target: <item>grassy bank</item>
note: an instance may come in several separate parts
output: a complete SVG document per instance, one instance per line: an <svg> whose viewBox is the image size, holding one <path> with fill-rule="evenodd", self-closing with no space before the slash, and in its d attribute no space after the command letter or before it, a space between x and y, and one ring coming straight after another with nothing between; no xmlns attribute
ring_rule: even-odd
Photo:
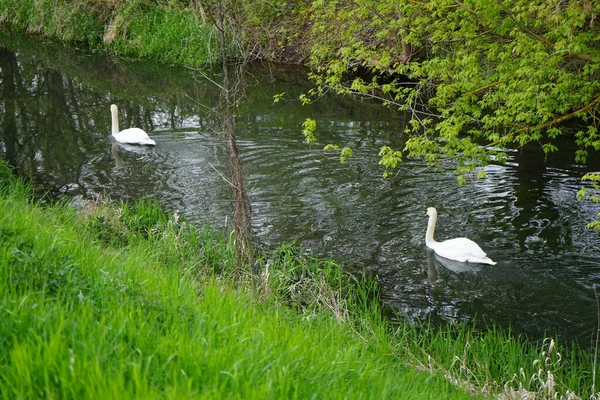
<svg viewBox="0 0 600 400"><path fill-rule="evenodd" d="M67 1L23 0L19 1L7 0L0 0L0 23L10 26L12 30L54 38L64 42L80 44L90 49L111 51L120 56L147 57L165 63L185 64L195 66L217 63L218 59L215 28L212 24L202 19L201 15L194 9L177 2L167 2L163 4L142 0L120 2L85 0Z"/></svg>
<svg viewBox="0 0 600 400"><path fill-rule="evenodd" d="M218 3L196 1L192 2L135 0L122 1L72 0L0 0L0 23L15 31L43 36L81 45L94 50L110 51L119 56L142 57L166 63L197 67L219 63L216 21L220 21ZM288 54L293 46L284 45L282 38L287 28L274 25L281 22L284 26L297 23L299 17L292 10L300 5L282 1L267 2L246 2L224 1L223 5L228 53L233 58L247 57L295 60L296 56Z"/></svg>
<svg viewBox="0 0 600 400"><path fill-rule="evenodd" d="M260 289L250 290L250 285L235 287L230 278L232 255L227 238L208 229L200 229L166 218L152 202L114 209L95 203L80 211L60 204L43 208L31 203L29 192L18 183L0 198L0 384L2 398L185 398L198 397L269 398L401 398L405 393L417 397L439 394L453 398L466 398L465 392L444 379L407 367L385 335L384 325L358 336L359 326L339 322L350 315L340 310L344 301L339 291L320 283L320 301L309 300L313 285L302 280L311 278L311 266L300 271L297 257L288 249L280 249L269 259L271 270ZM333 306L337 300L337 313L318 312L319 304Z"/></svg>
<svg viewBox="0 0 600 400"><path fill-rule="evenodd" d="M509 396L513 398L574 396L589 397L593 391L592 356L576 349L563 349L550 340L540 348L496 329L480 333L464 325L442 329L414 328L409 323L393 327L382 318L372 281L348 277L333 261L319 261L298 255L290 245L262 254L257 263L262 274L237 282L229 237L206 227L201 229L164 215L156 203L141 201L134 205L110 206L103 202L93 202L78 210L66 204L39 206L25 186L5 176L0 199L0 392L3 398L222 398L456 398Z"/></svg>

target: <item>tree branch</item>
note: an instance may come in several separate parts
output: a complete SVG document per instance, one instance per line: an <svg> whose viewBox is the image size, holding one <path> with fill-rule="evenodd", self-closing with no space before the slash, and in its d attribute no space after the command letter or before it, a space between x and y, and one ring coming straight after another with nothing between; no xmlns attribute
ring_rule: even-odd
<svg viewBox="0 0 600 400"><path fill-rule="evenodd" d="M583 107L579 109L568 114L566 114L547 122L534 127L534 129L539 130L544 129L563 122L570 119L574 117L578 114L582 112L586 112L591 110L595 106L600 105L600 96L596 96L590 103ZM504 136L503 139L509 137L514 136L519 133L525 132L533 127L528 126L524 127L516 130ZM500 139L488 144L484 148L492 147L500 143L502 139Z"/></svg>

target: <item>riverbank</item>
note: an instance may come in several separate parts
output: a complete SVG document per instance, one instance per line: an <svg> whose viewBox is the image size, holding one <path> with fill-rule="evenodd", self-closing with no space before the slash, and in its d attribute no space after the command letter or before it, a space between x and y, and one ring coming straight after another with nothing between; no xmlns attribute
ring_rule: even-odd
<svg viewBox="0 0 600 400"><path fill-rule="evenodd" d="M0 201L2 248L0 265L2 288L0 336L0 390L3 398L159 398L221 397L248 398L346 398L350 394L363 398L400 398L402 393L442 393L450 398L467 398L467 394L444 379L411 369L396 354L395 344L386 338L385 325L376 322L377 309L323 281L327 280L342 287L343 279L335 264L305 260L295 255L290 248L282 247L264 259L263 274L253 287L250 281L237 285L233 265L233 250L225 235L165 217L155 203L141 202L131 207L111 208L102 203L90 203L78 210L64 204L42 207L31 200L29 191L19 183L10 183ZM352 315L354 307L364 307L364 326Z"/></svg>
<svg viewBox="0 0 600 400"><path fill-rule="evenodd" d="M549 339L540 348L494 328L482 333L468 326L416 327L409 323L393 326L382 317L375 286L370 280L349 277L332 261L320 261L299 255L290 245L259 254L256 267L260 276L252 276L247 265L240 283L228 234L200 228L163 214L158 205L144 200L129 206L96 201L77 209L67 204L44 205L33 199L31 190L12 178L3 165L0 204L2 246L0 261L1 303L0 314L0 390L3 398L24 397L94 398L109 397L134 398L226 396L244 398L449 398L537 396L543 398L571 396L589 397L593 390L593 356L575 348L565 349Z"/></svg>
<svg viewBox="0 0 600 400"><path fill-rule="evenodd" d="M203 6L203 2L182 3L178 2L159 3L142 0L122 2L100 2L92 0L79 0L72 2L18 1L0 0L0 23L9 26L10 30L57 39L63 42L81 45L89 49L111 52L119 56L150 59L164 63L195 67L208 66L221 63L217 39L218 29L215 24L219 10L216 6ZM298 51L299 43L292 44L285 37L291 25L300 24L303 18L292 7L301 7L300 3L295 6L272 4L266 5L250 3L241 5L226 4L225 9L228 31L227 40L228 54L234 58L248 57L298 63L301 57ZM291 30L300 32L297 27Z"/></svg>

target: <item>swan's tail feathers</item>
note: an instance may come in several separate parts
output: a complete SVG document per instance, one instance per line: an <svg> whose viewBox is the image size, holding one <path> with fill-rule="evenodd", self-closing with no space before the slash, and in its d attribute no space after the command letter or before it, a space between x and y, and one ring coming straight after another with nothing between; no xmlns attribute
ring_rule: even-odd
<svg viewBox="0 0 600 400"><path fill-rule="evenodd" d="M495 265L498 263L492 260L488 257L486 257L480 262L491 265Z"/></svg>
<svg viewBox="0 0 600 400"><path fill-rule="evenodd" d="M143 142L142 143L142 144L147 145L152 145L152 146L156 145L156 142L152 139L149 138Z"/></svg>

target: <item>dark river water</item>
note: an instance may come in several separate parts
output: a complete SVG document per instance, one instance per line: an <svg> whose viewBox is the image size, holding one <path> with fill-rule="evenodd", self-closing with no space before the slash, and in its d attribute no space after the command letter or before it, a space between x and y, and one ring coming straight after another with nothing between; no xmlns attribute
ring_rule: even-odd
<svg viewBox="0 0 600 400"><path fill-rule="evenodd" d="M379 277L386 306L417 319L430 318L435 321L472 321L476 316L480 323L495 323L536 340L550 333L568 341L576 339L586 348L597 328L596 286L600 281L600 233L584 229L600 207L574 199L587 167L574 165L572 152L566 151L546 159L536 147L510 152L510 163L486 167L487 179L473 179L461 188L451 173L435 172L418 160L404 160L394 180L383 179L377 153L384 143L401 148L405 116L374 104L347 97L330 97L310 106L301 106L298 96L309 88L304 71L265 66L252 69L246 79L245 96L236 115L238 142L252 210L253 238L268 247L296 240L308 252L340 260L350 271L366 271ZM219 134L219 119L210 109L218 102L218 88L190 70L93 54L43 40L0 33L0 154L21 173L55 194L86 198L102 194L127 201L145 196L158 199L168 210L184 213L195 222L211 221L214 226L224 227L232 217L232 190L226 180L228 154ZM439 214L437 240L466 235L480 244L497 265L487 266L444 262L427 252L424 243L426 224L425 209L435 205ZM121 127L137 126L146 129L158 144L153 148L113 145L110 135L110 103L119 104ZM320 143L311 147L302 142L302 122L308 117L315 119ZM340 163L336 154L321 150L326 142L354 148L354 155L347 163ZM273 103L273 95L282 93L284 101Z"/></svg>

